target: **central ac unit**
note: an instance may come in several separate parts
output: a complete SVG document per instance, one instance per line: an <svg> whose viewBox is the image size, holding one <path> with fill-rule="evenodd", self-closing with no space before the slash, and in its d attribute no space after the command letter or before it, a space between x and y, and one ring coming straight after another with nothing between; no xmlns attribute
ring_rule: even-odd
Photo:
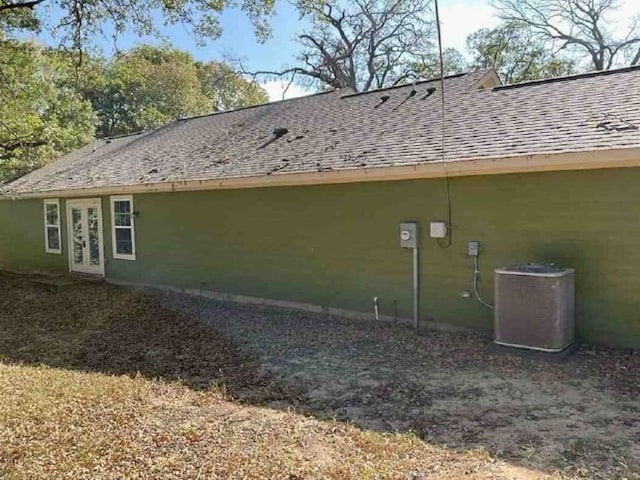
<svg viewBox="0 0 640 480"><path fill-rule="evenodd" d="M573 269L566 269L549 266L528 264L495 269L495 280L494 338L496 343L505 346L524 348L550 352L562 351L574 342L575 290L575 273Z"/></svg>

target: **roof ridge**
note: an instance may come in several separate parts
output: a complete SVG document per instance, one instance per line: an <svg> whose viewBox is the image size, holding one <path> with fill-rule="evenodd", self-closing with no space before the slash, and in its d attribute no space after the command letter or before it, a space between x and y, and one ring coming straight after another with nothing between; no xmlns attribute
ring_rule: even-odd
<svg viewBox="0 0 640 480"><path fill-rule="evenodd" d="M413 83L404 83L406 84L396 85L374 89L363 92L358 92L342 95L341 98L347 98L364 95L377 93L378 92L401 88L405 88L413 85ZM479 69L445 76L444 79L445 80L462 77L480 72L487 72L492 69ZM419 85L432 82L440 81L440 77L435 77L431 78L415 81L415 85Z"/></svg>
<svg viewBox="0 0 640 480"><path fill-rule="evenodd" d="M150 132L150 130L142 130L135 132L109 136L105 137L97 138L94 140L105 141L118 139L125 138L131 136L133 136L145 134Z"/></svg>
<svg viewBox="0 0 640 480"><path fill-rule="evenodd" d="M333 93L338 91L341 89L334 89L313 93L306 95L278 100L253 105L249 105L232 109L208 113L175 119L174 122L181 122L206 117L220 115L257 108L277 104L299 100Z"/></svg>
<svg viewBox="0 0 640 480"><path fill-rule="evenodd" d="M151 133L158 129L169 125L173 123L184 122L195 119L226 114L241 111L279 104L286 102L299 101L303 99L330 94L331 93L351 90L348 88L335 88L328 90L301 96L273 101L226 110L178 118L150 130L144 130L127 134L104 137L96 140L104 141L137 135L141 135ZM363 92L355 92L343 94L340 98L345 98L374 93L383 91L411 86L412 82L407 84L397 85L370 90ZM491 69L478 69L470 71L444 76L444 80L461 77L477 73L491 71ZM421 80L415 82L416 85L439 81L440 76Z"/></svg>
<svg viewBox="0 0 640 480"><path fill-rule="evenodd" d="M633 66L623 67L614 69L586 72L569 75L532 80L525 81L511 84L495 86L492 91L512 89L541 84L554 83L565 81L570 81L585 78L587 78L632 72L633 71L640 70L640 65Z"/></svg>

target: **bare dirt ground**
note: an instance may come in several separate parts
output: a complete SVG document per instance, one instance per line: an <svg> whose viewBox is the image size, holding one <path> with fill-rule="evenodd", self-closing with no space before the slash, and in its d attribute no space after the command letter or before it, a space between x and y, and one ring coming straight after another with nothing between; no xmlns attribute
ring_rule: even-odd
<svg viewBox="0 0 640 480"><path fill-rule="evenodd" d="M291 311L224 304L200 298L154 293L146 295L102 284L48 284L36 279L0 273L0 479L104 478L247 479L489 479L640 478L640 360L637 353L585 348L567 364L552 365L489 355L485 336L432 332L420 335L406 328L354 322Z"/></svg>
<svg viewBox="0 0 640 480"><path fill-rule="evenodd" d="M640 353L584 347L566 363L554 364L489 353L490 339L480 334L427 331L419 334L408 328L368 322L361 323L320 315L253 306L230 305L207 299L161 293L162 304L207 322L244 350L260 358L263 368L280 379L299 402L301 409L321 418L334 418L352 423L362 428L386 432L414 432L426 441L457 450L485 448L495 457L520 466L563 475L588 478L640 478Z"/></svg>

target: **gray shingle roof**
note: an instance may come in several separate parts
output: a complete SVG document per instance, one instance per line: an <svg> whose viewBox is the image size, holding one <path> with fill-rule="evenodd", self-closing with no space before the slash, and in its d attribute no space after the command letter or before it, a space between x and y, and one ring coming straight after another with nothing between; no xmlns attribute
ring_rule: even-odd
<svg viewBox="0 0 640 480"><path fill-rule="evenodd" d="M418 82L412 97L412 85L358 94L336 91L227 112L176 121L148 133L96 141L6 186L7 192L15 194L81 188L104 187L231 178L419 164L441 160L441 118L439 81ZM640 146L640 89L640 68L608 72L488 89L478 89L478 83L490 73L482 70L445 79L446 121L445 158L455 160ZM273 130L285 127L289 132L275 140ZM427 94L432 86L437 89L434 94Z"/></svg>

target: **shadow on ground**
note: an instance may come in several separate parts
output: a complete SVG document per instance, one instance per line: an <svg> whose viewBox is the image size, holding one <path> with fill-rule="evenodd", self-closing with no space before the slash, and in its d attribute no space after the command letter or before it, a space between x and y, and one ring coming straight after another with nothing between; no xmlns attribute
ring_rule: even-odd
<svg viewBox="0 0 640 480"><path fill-rule="evenodd" d="M259 367L259 362L242 353L214 330L195 319L161 306L155 299L124 289L101 283L79 281L56 284L46 277L27 277L1 272L0 277L0 360L18 363L38 364L118 375L140 375L172 382L179 382L197 390L219 387L227 389L230 395L246 397L252 401L269 401L272 388L270 376Z"/></svg>
<svg viewBox="0 0 640 480"><path fill-rule="evenodd" d="M494 455L517 465L583 478L640 478L640 356L636 353L584 347L565 364L551 364L488 354L488 338L472 333L415 332L402 327L353 322L309 313L225 304L206 299L156 293L142 294L103 284L81 283L57 287L30 276L30 278L0 273L0 360L117 374L138 375L183 383L193 389L221 388L240 402L296 410L322 418L335 418L377 431L413 431L425 440L459 450L484 446Z"/></svg>

